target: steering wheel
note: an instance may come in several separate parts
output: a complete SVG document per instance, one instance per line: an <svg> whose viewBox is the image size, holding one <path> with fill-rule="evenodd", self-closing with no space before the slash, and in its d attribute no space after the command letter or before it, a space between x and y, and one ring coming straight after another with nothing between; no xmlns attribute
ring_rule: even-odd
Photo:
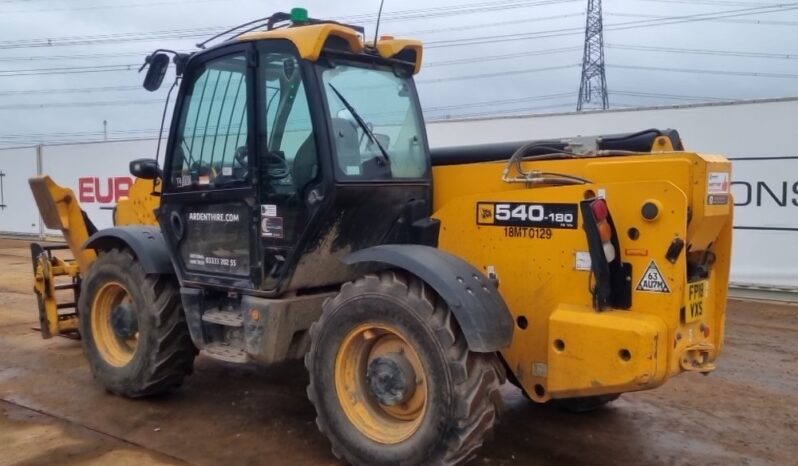
<svg viewBox="0 0 798 466"><path fill-rule="evenodd" d="M247 178L249 174L248 159L248 150L247 146L239 146L235 151L233 159L244 171L243 172L241 178Z"/></svg>
<svg viewBox="0 0 798 466"><path fill-rule="evenodd" d="M247 146L241 146L236 149L234 156L234 160L238 163L241 168L247 168L248 152Z"/></svg>

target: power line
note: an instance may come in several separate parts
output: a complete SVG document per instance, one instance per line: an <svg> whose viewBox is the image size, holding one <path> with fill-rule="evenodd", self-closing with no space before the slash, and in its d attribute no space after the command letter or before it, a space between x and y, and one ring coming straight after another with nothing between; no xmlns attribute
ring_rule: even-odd
<svg viewBox="0 0 798 466"><path fill-rule="evenodd" d="M700 96L682 95L661 93L615 90L611 90L609 94L616 95L650 98L681 100L685 100L700 101L704 102L709 101L732 101L736 99Z"/></svg>
<svg viewBox="0 0 798 466"><path fill-rule="evenodd" d="M445 117L430 118L427 122L445 121L450 119L459 118L457 119L465 118L488 117L492 116L513 117L524 116L534 114L532 111L537 110L552 109L568 107L572 107L575 103L571 102L570 103L566 103L542 106L517 108L518 109L508 109L497 111L491 111L468 113L463 113L452 115L448 115Z"/></svg>
<svg viewBox="0 0 798 466"><path fill-rule="evenodd" d="M604 31L614 31L653 27L677 24L706 21L713 19L759 14L773 13L794 10L798 9L798 3L790 3L775 7L761 7L732 10L717 12L668 17L668 19L652 19L608 24L604 26ZM487 44L491 43L566 36L584 33L582 27L576 28L572 27L526 33L518 33L433 41L425 43L425 48L432 48Z"/></svg>
<svg viewBox="0 0 798 466"><path fill-rule="evenodd" d="M709 19L706 21L724 23L742 24L763 25L794 26L798 26L798 22L794 21L769 20L747 19L731 19L720 18L716 19ZM635 14L629 13L605 13L606 16L621 17L643 18L664 19L670 18L670 16L660 15Z"/></svg>
<svg viewBox="0 0 798 466"><path fill-rule="evenodd" d="M38 95L49 94L79 94L101 92L111 92L138 91L142 90L142 86L107 86L103 87L83 88L68 88L46 89L36 89L7 91L0 91L0 96Z"/></svg>
<svg viewBox="0 0 798 466"><path fill-rule="evenodd" d="M508 99L476 102L472 102L461 104L429 107L423 108L424 113L466 108L503 105L554 99L566 97L574 97L577 95L573 92L561 92L561 93L524 97Z"/></svg>
<svg viewBox="0 0 798 466"><path fill-rule="evenodd" d="M0 14L22 14L47 12L70 11L84 11L108 9L130 8L160 6L185 4L208 3L222 3L218 0L175 0L171 1L163 1L143 3L138 3L116 2L112 5L100 5L80 7L58 8L48 8L16 10L0 11Z"/></svg>
<svg viewBox="0 0 798 466"><path fill-rule="evenodd" d="M126 71L138 70L139 64L121 64L119 65L100 65L81 67L45 68L14 70L4 70L0 71L0 77L28 76L41 75L66 74L75 74L105 72Z"/></svg>
<svg viewBox="0 0 798 466"><path fill-rule="evenodd" d="M66 37L46 39L35 39L0 42L0 49L27 48L84 45L96 45L132 41L176 40L202 37L221 31L223 27L207 28L189 29L140 33L126 33L102 35ZM605 30L623 30L636 28L668 25L755 14L764 14L798 9L798 3L786 3L773 6L757 7L706 13L618 23L605 26ZM553 30L528 33L475 37L427 42L426 48L446 47L471 45L513 40L523 40L535 38L555 37L580 33L583 28L563 28ZM499 9L516 8L571 2L577 0L550 0L546 1L512 3L499 8L496 1L490 7L468 8L446 12L447 16ZM427 19L432 8L424 10L406 10L419 16L400 16L393 20L416 19Z"/></svg>
<svg viewBox="0 0 798 466"><path fill-rule="evenodd" d="M0 57L0 62L31 61L83 60L88 60L98 58L104 59L105 58L130 57L134 56L143 57L149 54L149 52L145 52L125 52L98 54L86 54L64 55L53 55L31 56L20 56Z"/></svg>
<svg viewBox="0 0 798 466"><path fill-rule="evenodd" d="M136 56L145 56L150 52L140 52L108 53L92 54L60 55L26 56L0 57L0 62L28 61L59 60L83 60L113 58ZM544 17L540 17L516 20L487 23L481 23L469 25L460 25L455 27L405 32L400 34L410 36L427 33L437 33L456 30L460 32L464 28L472 29L487 28L498 26L505 26L509 24L524 23L543 21L572 17L579 17L584 16L584 13L567 14ZM430 66L430 64L425 64L425 66Z"/></svg>
<svg viewBox="0 0 798 466"><path fill-rule="evenodd" d="M114 106L131 105L142 105L158 103L162 104L165 102L161 99L137 99L133 100L102 101L80 102L51 103L27 104L18 104L0 105L0 110L21 109L59 108L82 107Z"/></svg>
<svg viewBox="0 0 798 466"><path fill-rule="evenodd" d="M568 47L550 49L536 50L506 54L472 57L440 61L435 61L422 65L426 67L445 66L463 64L471 64L479 62L492 61L496 61L513 58L532 56L536 56L562 53L582 50L580 46Z"/></svg>
<svg viewBox="0 0 798 466"><path fill-rule="evenodd" d="M176 39L189 39L208 36L230 28L229 27L213 26L214 27L195 28L176 30L136 32L83 36L76 36L5 41L0 41L0 49L25 48L84 45L96 45L120 42ZM488 11L492 12L501 10L551 5L573 2L580 0L512 0L508 1L483 2L453 6L406 10L384 13L382 22L429 19L441 17L435 13L445 13L447 17ZM340 20L350 22L372 22L376 20L376 15L371 14L337 18Z"/></svg>
<svg viewBox="0 0 798 466"><path fill-rule="evenodd" d="M644 1L662 3L679 3L683 4L721 6L774 6L783 5L783 3L770 3L746 1L722 0L641 0Z"/></svg>
<svg viewBox="0 0 798 466"><path fill-rule="evenodd" d="M564 14L512 20L506 20L495 22L481 22L471 25L459 25L451 27L447 27L423 30L418 30L400 33L396 35L411 36L425 34L432 34L453 31L461 31L466 28L470 30L480 28L487 28L499 26L505 26L511 24L525 24L535 22L548 21L576 17L583 17L585 13L573 13L569 14Z"/></svg>
<svg viewBox="0 0 798 466"><path fill-rule="evenodd" d="M718 70L698 69L692 69L665 67L644 66L616 64L609 64L608 67L613 68L650 71L661 71L687 73L700 74L712 74L734 76L761 77L774 78L798 79L798 74L778 73L747 72L741 71Z"/></svg>
<svg viewBox="0 0 798 466"><path fill-rule="evenodd" d="M749 58L787 59L792 60L798 59L798 54L771 53L721 50L691 49L668 47L644 46L625 44L608 44L604 47L615 49L651 52L710 55Z"/></svg>
<svg viewBox="0 0 798 466"><path fill-rule="evenodd" d="M562 65L547 67L516 70L468 75L463 75L441 78L418 80L417 83L422 84L427 84L474 79L480 79L492 77L514 75L540 72L573 68L579 67L581 64L569 64L567 65Z"/></svg>

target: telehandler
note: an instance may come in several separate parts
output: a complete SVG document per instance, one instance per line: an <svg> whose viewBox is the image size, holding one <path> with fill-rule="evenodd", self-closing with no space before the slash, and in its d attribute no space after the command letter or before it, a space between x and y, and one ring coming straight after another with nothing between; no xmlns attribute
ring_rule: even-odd
<svg viewBox="0 0 798 466"><path fill-rule="evenodd" d="M152 395L179 386L191 371L196 353L233 363L272 363L304 357L310 382L306 392L317 410L317 426L328 438L335 456L354 464L456 464L469 458L493 427L501 408L500 385L508 378L534 402L556 402L575 409L593 409L627 392L654 388L682 372L710 373L722 348L732 232L732 201L729 193L730 163L722 157L685 151L677 131L647 130L633 134L429 149L413 75L421 68L422 43L384 36L367 43L360 27L310 18L299 8L229 30L215 45L188 54L159 50L148 56L145 89L156 90L173 62L179 87L162 167L155 158L130 162L136 185L114 212L115 227L96 231L71 192L44 176L29 180L44 223L62 231L73 259L60 259L50 246L31 245L43 337L79 332L93 375L108 391L128 397ZM62 301L71 290L75 302Z"/></svg>

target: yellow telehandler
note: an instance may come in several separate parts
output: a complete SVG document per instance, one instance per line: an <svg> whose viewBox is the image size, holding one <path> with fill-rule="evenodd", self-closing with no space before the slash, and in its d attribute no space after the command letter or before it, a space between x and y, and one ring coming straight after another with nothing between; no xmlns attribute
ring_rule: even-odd
<svg viewBox="0 0 798 466"><path fill-rule="evenodd" d="M45 224L62 231L74 259L59 258L52 248L34 244L32 250L43 337L79 332L94 377L111 392L134 398L176 388L191 372L196 353L233 363L271 363L304 357L310 380L306 393L316 408L318 428L329 438L334 455L353 464L456 464L469 458L491 430L500 411L500 385L508 378L536 403L552 401L577 410L594 409L626 392L653 389L683 371L710 373L722 348L732 229L729 162L722 157L685 151L677 131L649 130L629 134L429 149L413 75L421 68L422 43L384 36L366 43L362 27L309 18L305 9L296 9L229 30L217 44L188 54L159 50L147 57L144 88L157 90L172 62L180 83L162 166L157 159L134 160L129 169L137 179L129 197L116 206L115 227L96 231L71 192L44 176L30 182ZM74 303L62 302L64 289L74 292Z"/></svg>

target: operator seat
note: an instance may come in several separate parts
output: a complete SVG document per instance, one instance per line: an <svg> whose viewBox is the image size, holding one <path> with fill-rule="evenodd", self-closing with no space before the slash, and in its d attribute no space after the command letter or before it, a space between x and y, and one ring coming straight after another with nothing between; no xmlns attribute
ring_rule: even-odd
<svg viewBox="0 0 798 466"><path fill-rule="evenodd" d="M293 162L292 171L292 175L297 194L300 199L304 199L304 190L307 185L316 178L318 171L318 157L315 144L314 134L312 131L304 142L300 145Z"/></svg>

